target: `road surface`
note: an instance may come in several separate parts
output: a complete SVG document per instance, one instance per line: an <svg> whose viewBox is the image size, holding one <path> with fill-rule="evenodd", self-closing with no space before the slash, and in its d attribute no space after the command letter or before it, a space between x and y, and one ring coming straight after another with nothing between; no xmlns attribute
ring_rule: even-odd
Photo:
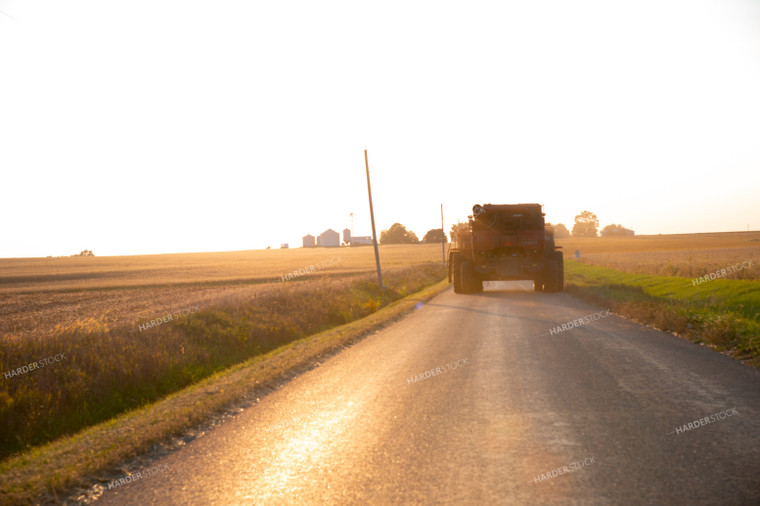
<svg viewBox="0 0 760 506"><path fill-rule="evenodd" d="M369 337L295 379L200 438L155 462L161 468L154 474L104 492L97 505L364 504L760 504L760 374L756 370L703 347L626 320L563 294L534 293L529 282L487 283L483 294L456 295L449 289L397 323Z"/></svg>

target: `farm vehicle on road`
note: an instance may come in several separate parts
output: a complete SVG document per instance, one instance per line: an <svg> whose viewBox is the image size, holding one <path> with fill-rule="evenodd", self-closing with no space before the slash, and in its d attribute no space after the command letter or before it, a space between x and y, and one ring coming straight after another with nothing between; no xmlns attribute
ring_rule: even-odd
<svg viewBox="0 0 760 506"><path fill-rule="evenodd" d="M495 280L532 280L535 291L555 292L564 290L564 279L563 254L555 244L553 228L545 223L542 205L536 204L494 205L473 205L473 214L467 218L469 222L453 233L448 256L448 279L454 286L455 293L474 293L482 291L484 281Z"/></svg>

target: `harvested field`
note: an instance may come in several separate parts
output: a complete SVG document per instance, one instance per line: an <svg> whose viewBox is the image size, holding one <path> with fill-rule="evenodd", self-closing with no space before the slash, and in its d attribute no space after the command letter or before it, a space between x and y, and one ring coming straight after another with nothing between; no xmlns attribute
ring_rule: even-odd
<svg viewBox="0 0 760 506"><path fill-rule="evenodd" d="M584 263L611 268L632 273L695 278L718 272L722 269L727 272L720 277L727 279L760 280L760 247L721 248L702 250L680 250L645 252L591 253L582 255L579 260Z"/></svg>
<svg viewBox="0 0 760 506"><path fill-rule="evenodd" d="M0 343L0 368L6 379L0 386L0 425L6 429L0 439L0 454L7 456L147 404L234 365L307 336L366 317L379 309L441 280L446 274L442 265L430 262L384 269L385 292L378 288L374 272L341 275L299 276L296 281L260 284L221 286L187 286L144 289L126 289L11 295L17 305L17 333L5 333ZM65 358L48 367L20 369L52 355ZM137 325L185 309L187 314L141 328ZM83 318L80 309L102 314ZM23 311L35 303L37 312ZM65 300L68 305L65 311L59 309ZM44 328L52 329L48 334L39 330Z"/></svg>
<svg viewBox="0 0 760 506"><path fill-rule="evenodd" d="M583 254L609 252L619 253L626 252L645 252L683 250L690 250L694 251L708 249L749 247L754 248L760 248L760 232L756 231L736 232L660 235L647 235L628 237L610 237L582 238L570 237L558 239L557 244L562 246L566 256L571 256L577 248Z"/></svg>
<svg viewBox="0 0 760 506"><path fill-rule="evenodd" d="M619 238L564 238L557 241L563 248L566 259L574 258L575 249L580 251L580 261L587 264L601 266L632 273L695 278L709 274L739 263L745 262L744 267L722 277L727 279L760 280L760 232L732 232L726 233L670 235L664 236L639 236Z"/></svg>
<svg viewBox="0 0 760 506"><path fill-rule="evenodd" d="M338 276L354 276L375 271L374 250L370 247L352 248L327 248L247 251L241 252L137 256L131 257L73 257L45 259L0 259L0 335L4 338L27 338L47 335L71 327L91 327L95 329L122 327L136 328L139 322L154 319L181 309L196 305L201 308L219 305L229 298L256 298L270 292L272 287L282 284L282 277L299 269L340 257L339 261L287 281L293 283ZM380 252L382 263L385 268L442 260L440 245L382 246Z"/></svg>
<svg viewBox="0 0 760 506"><path fill-rule="evenodd" d="M193 284L242 284L280 282L282 276L304 267L340 256L342 260L320 272L341 273L369 272L375 269L373 247L339 248L303 248L212 253L196 253L108 257L75 257L0 259L0 295L25 292L93 290ZM380 247L380 257L383 267L401 266L423 262L438 262L442 261L440 244L421 244L417 245L386 245Z"/></svg>

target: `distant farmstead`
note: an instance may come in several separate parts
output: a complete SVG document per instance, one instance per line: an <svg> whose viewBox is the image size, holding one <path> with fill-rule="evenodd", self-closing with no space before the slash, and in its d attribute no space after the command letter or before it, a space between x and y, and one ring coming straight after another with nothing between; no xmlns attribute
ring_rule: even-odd
<svg viewBox="0 0 760 506"><path fill-rule="evenodd" d="M328 229L318 236L316 245L319 247L340 247L340 237L339 233L331 229Z"/></svg>
<svg viewBox="0 0 760 506"><path fill-rule="evenodd" d="M343 234L343 242L347 245L355 246L358 245L373 245L372 236L352 236L350 229L344 229Z"/></svg>
<svg viewBox="0 0 760 506"><path fill-rule="evenodd" d="M307 235L303 237L302 242L304 248L312 248L316 246L316 244L315 237L309 234L307 234Z"/></svg>

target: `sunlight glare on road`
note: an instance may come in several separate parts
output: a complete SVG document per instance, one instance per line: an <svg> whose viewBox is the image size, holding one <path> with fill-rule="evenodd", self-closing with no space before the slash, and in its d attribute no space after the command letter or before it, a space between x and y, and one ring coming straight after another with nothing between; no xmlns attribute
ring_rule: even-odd
<svg viewBox="0 0 760 506"><path fill-rule="evenodd" d="M321 462L330 461L329 454L334 453L333 441L340 440L357 420L360 414L352 400L341 406L336 406L334 410L327 410L305 416L284 429L273 444L272 459L266 464L267 468L260 477L255 477L256 498L268 501L296 493L298 489L307 488L314 484L305 483L305 479L316 476L313 468Z"/></svg>

